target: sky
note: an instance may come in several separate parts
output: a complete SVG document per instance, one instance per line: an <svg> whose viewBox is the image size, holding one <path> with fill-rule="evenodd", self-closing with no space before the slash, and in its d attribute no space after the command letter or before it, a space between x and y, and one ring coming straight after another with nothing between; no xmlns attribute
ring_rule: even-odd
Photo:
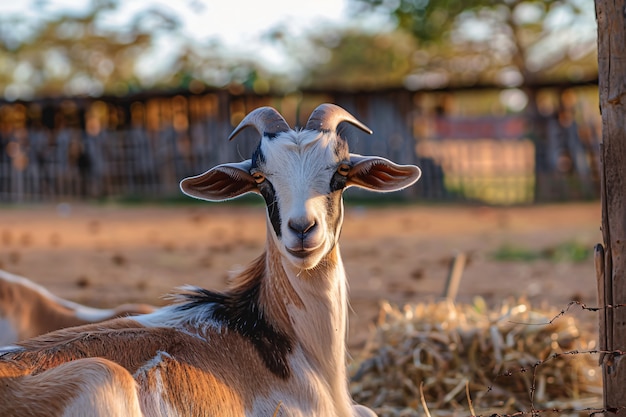
<svg viewBox="0 0 626 417"><path fill-rule="evenodd" d="M166 11L171 11L183 21L182 32L188 39L200 43L204 43L212 39L217 39L227 48L232 48L240 51L254 53L265 46L260 38L263 33L274 27L287 27L295 36L313 30L320 25L325 27L347 23L346 7L349 0L317 0L313 1L267 0L256 2L245 0L122 0L117 10L104 16L100 23L108 27L124 27L138 11L154 8ZM36 21L61 12L84 13L88 8L89 0L0 0L0 14L4 16L12 15Z"/></svg>
<svg viewBox="0 0 626 417"><path fill-rule="evenodd" d="M126 0L118 13L111 17L107 23L114 25L118 24L125 25L124 16L132 16L148 4L166 10L171 9L183 20L182 33L190 39L202 43L212 39L217 39L227 48L231 48L252 53L265 46L260 37L271 28L283 26L288 27L291 32L298 35L313 29L322 22L333 24L340 24L345 21L345 8L347 0L320 0L305 2L299 2L291 0L266 0L258 2L247 0L189 0L176 2L169 0L152 0L148 2L139 0Z"/></svg>
<svg viewBox="0 0 626 417"><path fill-rule="evenodd" d="M344 21L346 17L345 11L348 0L320 0L301 2L290 0L265 0L261 2L253 2L249 0L122 0L120 4L119 11L106 22L112 24L124 24L125 18L131 16L139 10L154 6L167 10L172 10L183 19L186 34L195 39L206 39L210 37L217 37L229 42L237 42L248 41L269 27L282 23L304 28L311 28L320 20L338 23ZM88 0L24 0L18 1L2 0L0 4L0 15L14 14L36 18L64 10L79 13L84 12L90 4Z"/></svg>

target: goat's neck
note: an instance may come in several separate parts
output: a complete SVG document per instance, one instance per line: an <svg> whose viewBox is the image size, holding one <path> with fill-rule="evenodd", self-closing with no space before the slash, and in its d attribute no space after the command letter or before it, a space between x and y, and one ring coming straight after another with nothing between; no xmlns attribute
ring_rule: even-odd
<svg viewBox="0 0 626 417"><path fill-rule="evenodd" d="M292 334L310 363L320 374L338 396L346 391L346 356L345 347L347 316L346 280L345 273L337 244L314 269L306 270L298 269L281 256L270 237L267 244L266 260L267 276L265 292L262 298L268 301L262 305L267 314L287 329Z"/></svg>

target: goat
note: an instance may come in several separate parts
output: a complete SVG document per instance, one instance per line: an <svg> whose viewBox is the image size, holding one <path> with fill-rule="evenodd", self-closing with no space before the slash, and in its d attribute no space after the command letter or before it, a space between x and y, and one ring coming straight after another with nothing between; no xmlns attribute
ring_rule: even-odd
<svg viewBox="0 0 626 417"><path fill-rule="evenodd" d="M57 297L41 286L24 277L12 274L0 269L0 346L11 345L19 341L41 335L59 329L107 320L112 318L153 312L155 308L146 304L124 304L112 309L102 309L92 308Z"/></svg>
<svg viewBox="0 0 626 417"><path fill-rule="evenodd" d="M401 190L417 181L422 172L414 165L399 165L380 157L350 154L346 140L336 131L339 124L345 121L371 134L371 130L337 105L322 104L312 113L304 129L293 130L273 107L260 107L247 115L229 137L233 138L245 127L255 127L262 137L251 158L242 162L223 164L181 182L181 190L189 196L210 201L222 201L250 193L260 194L266 202L267 234L265 252L234 278L225 292L215 292L195 287L184 287L174 298L174 302L150 314L57 331L19 344L1 353L0 363L0 416L16 416L28 410L32 416L109 415L112 404L127 404L126 416L339 416L373 416L371 409L354 404L349 394L346 367L347 283L338 243L343 220L343 191L352 186L383 192ZM133 380L138 388L111 388L119 378L121 387L130 387Z"/></svg>

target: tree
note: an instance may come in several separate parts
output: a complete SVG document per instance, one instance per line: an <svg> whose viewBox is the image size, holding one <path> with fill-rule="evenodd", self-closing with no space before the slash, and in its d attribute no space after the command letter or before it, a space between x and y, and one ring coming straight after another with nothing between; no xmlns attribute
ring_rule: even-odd
<svg viewBox="0 0 626 417"><path fill-rule="evenodd" d="M595 41L595 28L592 11L588 2L581 0L513 0L506 1L486 0L353 0L358 15L373 13L390 16L397 27L407 30L420 42L420 71L438 68L448 72L449 76L445 83L461 82L462 84L483 83L507 86L528 86L536 84L540 78L565 60L579 58L594 51ZM556 75L574 80L588 75L589 68L584 67L576 69L570 68Z"/></svg>
<svg viewBox="0 0 626 417"><path fill-rule="evenodd" d="M417 47L411 35L402 31L371 33L355 29L345 29L343 30L321 31L310 35L307 39L307 48L302 48L302 42L290 43L290 38L286 36L281 37L288 54L297 60L304 70L302 76L297 81L301 87L317 89L366 90L401 86L412 69L411 57ZM302 54L303 49L308 52Z"/></svg>
<svg viewBox="0 0 626 417"><path fill-rule="evenodd" d="M231 82L242 83L257 81L257 88L261 84L258 79L267 76L258 64L246 58L226 58L217 41L209 41L208 45L195 45L182 34L181 24L174 11L153 5L141 8L128 18L128 23L116 26L103 24L109 15L119 14L122 3L118 0L92 0L84 11L69 10L46 14L38 19L28 16L0 16L0 94L9 99L31 99L37 96L120 95L151 88L196 88L206 85L223 86ZM160 41L164 38L179 45L166 62L156 61L153 52L161 48Z"/></svg>
<svg viewBox="0 0 626 417"><path fill-rule="evenodd" d="M0 57L7 65L0 67L0 78L6 86L4 93L7 98L32 98L35 94L44 96L87 94L98 95L103 93L122 94L142 86L135 67L135 60L155 44L155 35L160 31L175 33L179 26L177 19L156 8L144 10L134 16L128 28L107 28L98 23L102 16L115 10L119 2L111 0L101 0L91 2L88 10L82 13L70 12L48 16L42 21L28 20L14 16L4 16L0 22ZM24 28L21 39L16 38L9 28L16 26L16 19Z"/></svg>

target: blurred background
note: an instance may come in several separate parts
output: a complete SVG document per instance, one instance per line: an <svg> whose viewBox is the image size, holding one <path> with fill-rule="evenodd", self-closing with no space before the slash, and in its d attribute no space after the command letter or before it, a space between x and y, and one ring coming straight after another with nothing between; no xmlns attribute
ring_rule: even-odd
<svg viewBox="0 0 626 417"><path fill-rule="evenodd" d="M424 174L415 187L385 196L348 191L341 247L350 284L351 311L348 344L354 356L352 390L355 399L374 408L380 416L419 416L421 412L417 385L423 382L426 400L436 416L468 415L469 395L481 415L502 415L581 416L590 412L564 412L602 404L598 360L586 351L596 349L598 313L580 309L576 303L597 304L592 248L600 240L599 165L600 120L594 2L584 0L318 0L313 2L225 0L19 0L0 2L0 268L28 277L60 296L92 306L109 307L129 301L163 305L163 295L186 283L219 290L227 286L229 274L263 252L266 228L261 199L243 204L196 204L178 191L179 180L222 163L245 160L257 145L258 135L248 130L231 143L226 137L248 112L261 105L275 106L292 126L303 126L312 110L323 102L337 102L375 131L371 137L349 126L343 131L354 153L382 155L399 163L420 165ZM575 350L581 353L541 362L552 355Z"/></svg>
<svg viewBox="0 0 626 417"><path fill-rule="evenodd" d="M311 110L322 102L335 102L352 112L375 131L371 138L350 129L347 133L353 152L384 155L401 163L417 163L425 173L419 185L402 196L415 201L465 201L499 205L590 199L598 197L598 145L600 134L597 83L596 27L593 2L582 0L505 1L405 0L325 0L305 5L276 0L257 5L235 0L226 2L201 1L29 0L0 3L0 203L135 198L163 199L178 196L178 180L220 163L241 159L257 144L243 137L234 147L224 139L247 112L260 105L272 105L282 112L291 125L303 126Z"/></svg>

